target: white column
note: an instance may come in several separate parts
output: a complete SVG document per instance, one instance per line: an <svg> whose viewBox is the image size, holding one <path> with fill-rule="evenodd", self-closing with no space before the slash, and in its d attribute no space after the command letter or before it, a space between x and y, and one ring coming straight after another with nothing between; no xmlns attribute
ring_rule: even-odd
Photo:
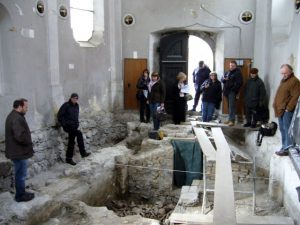
<svg viewBox="0 0 300 225"><path fill-rule="evenodd" d="M109 15L105 19L109 20L109 33L110 39L109 37L110 53L110 60L111 68L110 66L111 80L111 93L110 106L111 110L122 109L124 108L124 104L123 97L124 93L123 82L123 78L122 74L123 74L122 47L122 26L120 22L121 12L121 0L109 0L111 1L106 1L108 5L109 9Z"/></svg>
<svg viewBox="0 0 300 225"><path fill-rule="evenodd" d="M255 24L254 49L254 60L253 67L257 67L259 70L259 75L264 81L264 77L269 75L270 67L270 60L271 42L272 44L271 37L271 18L272 0L266 0L262 1L258 0L256 2Z"/></svg>
<svg viewBox="0 0 300 225"><path fill-rule="evenodd" d="M62 91L62 87L60 83L59 58L59 54L58 31L58 6L56 0L49 0L48 2L47 0L47 4L48 26L48 51L49 55L48 58L48 71L50 79L51 90L52 94L52 100L54 113L56 113L61 104L64 102L63 92Z"/></svg>

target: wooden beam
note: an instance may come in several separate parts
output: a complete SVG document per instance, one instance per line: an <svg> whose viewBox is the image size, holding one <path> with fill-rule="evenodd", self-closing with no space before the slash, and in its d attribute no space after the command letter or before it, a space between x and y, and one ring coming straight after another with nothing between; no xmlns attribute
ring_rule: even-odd
<svg viewBox="0 0 300 225"><path fill-rule="evenodd" d="M213 225L236 225L236 218L234 201L235 201L234 197L234 193L232 171L231 164L230 149L221 129L222 128L212 128L212 132L217 149L216 158L216 168L215 183L214 206Z"/></svg>
<svg viewBox="0 0 300 225"><path fill-rule="evenodd" d="M226 124L220 123L207 122L195 121L191 121L191 123L193 126L197 126L201 125L199 126L210 127L230 127Z"/></svg>
<svg viewBox="0 0 300 225"><path fill-rule="evenodd" d="M237 225L294 225L293 219L289 217L275 216L263 216L241 215L237 215ZM213 216L211 215L198 214L190 213L172 213L169 219L171 224L199 225L213 225ZM228 225L224 223L223 225Z"/></svg>
<svg viewBox="0 0 300 225"><path fill-rule="evenodd" d="M202 128L193 127L193 129L194 131L201 148L202 151L205 155L208 161L215 161L216 159L216 151L209 139L205 132L206 131Z"/></svg>

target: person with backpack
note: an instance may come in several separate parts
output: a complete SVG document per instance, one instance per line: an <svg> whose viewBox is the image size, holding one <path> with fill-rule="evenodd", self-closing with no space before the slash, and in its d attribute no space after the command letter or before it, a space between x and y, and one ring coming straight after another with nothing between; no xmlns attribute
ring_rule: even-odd
<svg viewBox="0 0 300 225"><path fill-rule="evenodd" d="M82 133L78 128L79 126L79 113L78 94L76 93L72 93L70 99L61 106L58 112L57 117L58 121L63 128L64 131L68 133L68 145L66 155L66 163L75 166L76 164L73 160L75 142L75 138L77 138L77 142L82 159L83 158L87 157L91 154L90 152L86 152Z"/></svg>

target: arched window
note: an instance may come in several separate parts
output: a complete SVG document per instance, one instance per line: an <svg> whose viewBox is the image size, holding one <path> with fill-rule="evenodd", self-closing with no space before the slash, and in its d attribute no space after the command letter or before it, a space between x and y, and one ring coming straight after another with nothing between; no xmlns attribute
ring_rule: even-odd
<svg viewBox="0 0 300 225"><path fill-rule="evenodd" d="M88 42L91 38L93 34L94 26L94 1L92 0L70 0L70 15L71 27L73 31L73 35L76 41L79 42Z"/></svg>

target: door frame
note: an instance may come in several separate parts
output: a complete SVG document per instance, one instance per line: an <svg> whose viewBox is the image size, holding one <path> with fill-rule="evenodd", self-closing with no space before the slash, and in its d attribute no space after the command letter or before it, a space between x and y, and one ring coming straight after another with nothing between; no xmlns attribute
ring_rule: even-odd
<svg viewBox="0 0 300 225"><path fill-rule="evenodd" d="M124 93L124 100L123 98L124 105L124 109L127 110L135 110L139 109L139 102L136 98L136 94L137 90L136 86L137 82L141 75L144 69L148 68L148 59L146 58L124 58L123 81Z"/></svg>
<svg viewBox="0 0 300 225"><path fill-rule="evenodd" d="M242 119L244 114L245 114L244 93L245 86L248 79L250 70L252 65L252 59L250 58L225 58L224 61L224 72L228 71L229 69L229 62L235 60L237 63L237 67L241 69L241 71L243 79L243 83L238 94L239 97L236 102L236 115ZM227 100L223 95L222 108L222 113L224 114L228 114L228 105Z"/></svg>

